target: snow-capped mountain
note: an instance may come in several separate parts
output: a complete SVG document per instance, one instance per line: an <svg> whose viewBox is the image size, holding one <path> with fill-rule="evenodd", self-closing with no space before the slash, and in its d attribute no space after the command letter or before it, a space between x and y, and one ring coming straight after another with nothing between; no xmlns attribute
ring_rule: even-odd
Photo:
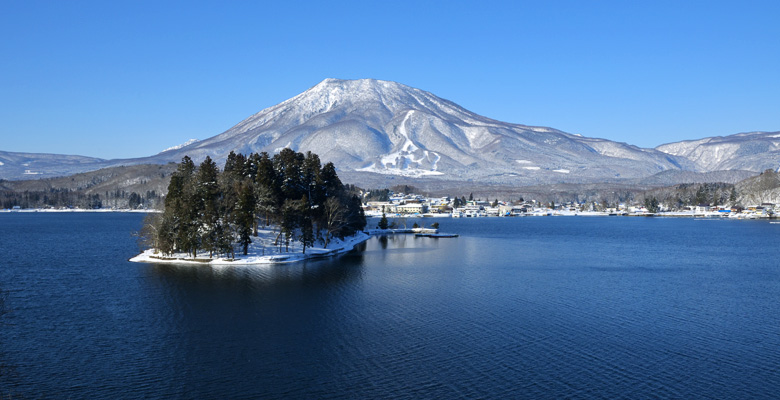
<svg viewBox="0 0 780 400"><path fill-rule="evenodd" d="M684 141L666 144L657 147L656 149L671 155L685 157L694 163L698 171L733 170L740 169L761 172L767 169L780 171L780 132L750 132L720 137L712 137L696 140Z"/></svg>
<svg viewBox="0 0 780 400"><path fill-rule="evenodd" d="M183 143L175 146L170 147L162 151L161 153L180 149L186 146L190 145L199 141L198 139L190 139Z"/></svg>
<svg viewBox="0 0 780 400"><path fill-rule="evenodd" d="M220 135L159 155L169 161L176 161L186 154L197 160L207 155L222 161L231 150L245 153L265 151L272 154L286 147L299 151L314 151L324 160L333 162L341 170L413 177L426 177L453 180L485 180L496 183L517 183L576 182L647 176L667 169L692 169L693 165L685 159L657 151L601 139L587 138L544 127L534 127L497 121L476 114L430 93L394 82L367 79L357 80L326 79L310 89L286 101L251 116Z"/></svg>
<svg viewBox="0 0 780 400"><path fill-rule="evenodd" d="M102 168L103 163L107 160L96 158L73 155L67 155L32 153L8 152L0 151L0 179L31 179L55 176L59 176Z"/></svg>
<svg viewBox="0 0 780 400"><path fill-rule="evenodd" d="M532 185L637 180L665 171L688 171L705 172L723 169L760 171L778 168L780 133L752 133L667 144L654 149L646 149L623 143L569 134L555 129L502 122L483 117L428 92L394 82L368 79L354 80L326 79L308 90L292 98L254 114L223 133L201 141L191 141L145 158L118 160L105 160L82 157L0 153L0 179L20 179L70 174L121 165L178 162L186 154L198 163L208 155L221 165L231 151L246 153L263 151L273 154L286 147L302 152L311 151L319 154L323 162L331 161L338 167L340 176L351 176L351 183L371 185L384 179L419 178L441 182L473 182L496 185Z"/></svg>

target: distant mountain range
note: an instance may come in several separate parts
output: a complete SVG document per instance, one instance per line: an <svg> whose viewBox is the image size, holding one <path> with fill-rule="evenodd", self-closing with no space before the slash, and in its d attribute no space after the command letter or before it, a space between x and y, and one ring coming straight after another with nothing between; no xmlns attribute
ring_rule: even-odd
<svg viewBox="0 0 780 400"><path fill-rule="evenodd" d="M80 172L103 168L107 160L97 158L69 155L46 154L32 153L17 153L0 151L0 179L8 179L12 180L41 178L45 177L62 176Z"/></svg>
<svg viewBox="0 0 780 400"><path fill-rule="evenodd" d="M767 169L778 170L780 166L780 132L752 132L736 134L724 137L715 137L665 144L657 147L656 149L672 155L683 157L693 162L698 171L737 170L746 170L758 172L762 172Z"/></svg>
<svg viewBox="0 0 780 400"><path fill-rule="evenodd" d="M653 149L646 149L623 143L569 134L552 128L528 126L497 121L476 114L430 93L394 82L367 79L359 80L326 79L310 89L286 101L258 112L221 134L204 140L192 141L145 158L117 160L106 160L84 157L0 152L0 179L19 179L67 175L111 166L178 162L186 154L198 162L208 155L221 164L231 151L275 153L286 147L302 152L311 151L320 155L321 159L334 162L342 176L374 182L391 179L455 182L467 181L495 185L538 185L558 183L579 183L637 181L665 172L664 179L687 176L691 174L670 174L666 171L698 172L735 171L742 178L750 171L757 172L780 167L780 133L756 132L666 144ZM731 172L719 173L727 177Z"/></svg>

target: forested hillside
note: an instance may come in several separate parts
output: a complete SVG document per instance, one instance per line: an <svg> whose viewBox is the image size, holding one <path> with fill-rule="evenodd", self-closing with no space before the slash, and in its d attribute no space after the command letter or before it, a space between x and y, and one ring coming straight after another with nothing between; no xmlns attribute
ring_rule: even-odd
<svg viewBox="0 0 780 400"><path fill-rule="evenodd" d="M745 204L780 203L780 173L770 170L765 170L762 174L745 180L740 182L736 185L737 192L740 193L740 200Z"/></svg>
<svg viewBox="0 0 780 400"><path fill-rule="evenodd" d="M729 183L696 183L682 184L649 190L637 196L638 202L655 199L660 203L673 208L681 208L685 206L696 206L700 205L717 206L715 205L745 207L767 203L780 203L780 174L771 170L768 170L760 174L741 181L735 184Z"/></svg>
<svg viewBox="0 0 780 400"><path fill-rule="evenodd" d="M176 169L176 165L172 163L164 165L142 165L114 167L65 177L19 181L0 180L0 209L10 209L16 206L23 208L80 208L84 209L105 208L135 209L140 208L162 208L162 201L171 175Z"/></svg>

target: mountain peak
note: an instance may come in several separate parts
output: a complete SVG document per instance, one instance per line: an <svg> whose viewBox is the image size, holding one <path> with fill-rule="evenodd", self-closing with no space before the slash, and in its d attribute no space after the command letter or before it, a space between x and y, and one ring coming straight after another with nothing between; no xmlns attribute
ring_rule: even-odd
<svg viewBox="0 0 780 400"><path fill-rule="evenodd" d="M384 113L396 114L409 109L428 110L446 108L445 113L455 112L461 114L469 112L452 103L430 93L395 82L375 79L360 79L350 80L327 78L300 94L277 105L263 110L244 121L239 126L253 120L252 126L257 126L258 122L265 123L270 118L274 118L282 114L297 114L303 118L296 119L298 123L304 123L312 116L326 114L337 108L342 112L351 113L356 110L364 110L368 108Z"/></svg>
<svg viewBox="0 0 780 400"><path fill-rule="evenodd" d="M353 99L357 101L381 101L385 98L390 97L400 97L406 94L417 92L427 93L396 82L373 79L363 79L347 80L331 78L327 78L308 90L302 93L298 97L323 96L342 99L342 100Z"/></svg>
<svg viewBox="0 0 780 400"><path fill-rule="evenodd" d="M350 79L326 78L312 88L329 87L339 87L353 89L377 88L400 87L411 89L411 87L392 81L374 79L370 78Z"/></svg>
<svg viewBox="0 0 780 400"><path fill-rule="evenodd" d="M654 150L645 150L600 139L580 138L554 129L511 124L486 118L431 93L395 82L373 79L348 80L328 78L290 99L256 113L222 134L164 155L172 158L187 154L196 161L208 155L219 162L231 151L246 153L263 151L273 154L284 148L318 153L323 161L333 161L343 172L410 177L437 177L456 180L481 180L496 183L534 183L556 181L582 182L596 179L646 176L663 170L681 168L685 161Z"/></svg>
<svg viewBox="0 0 780 400"><path fill-rule="evenodd" d="M373 79L348 80L328 78L294 97L256 113L219 135L132 162L160 162L179 161L185 154L197 162L208 156L220 164L232 150L239 153L264 152L273 154L286 147L299 152L313 151L325 162L332 162L343 172L359 175L362 179L425 177L453 181L476 181L493 184L541 184L555 182L588 182L648 176L668 169L694 169L692 163L686 158L606 140L574 136L551 128L535 127L503 122L484 117L431 93L395 82Z"/></svg>

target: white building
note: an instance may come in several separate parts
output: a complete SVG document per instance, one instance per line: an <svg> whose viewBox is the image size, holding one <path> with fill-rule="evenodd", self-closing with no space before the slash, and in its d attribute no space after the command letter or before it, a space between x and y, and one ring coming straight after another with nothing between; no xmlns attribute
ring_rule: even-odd
<svg viewBox="0 0 780 400"><path fill-rule="evenodd" d="M427 213L428 209L427 205L420 203L409 203L405 204L396 206L396 212L403 214L420 214Z"/></svg>

